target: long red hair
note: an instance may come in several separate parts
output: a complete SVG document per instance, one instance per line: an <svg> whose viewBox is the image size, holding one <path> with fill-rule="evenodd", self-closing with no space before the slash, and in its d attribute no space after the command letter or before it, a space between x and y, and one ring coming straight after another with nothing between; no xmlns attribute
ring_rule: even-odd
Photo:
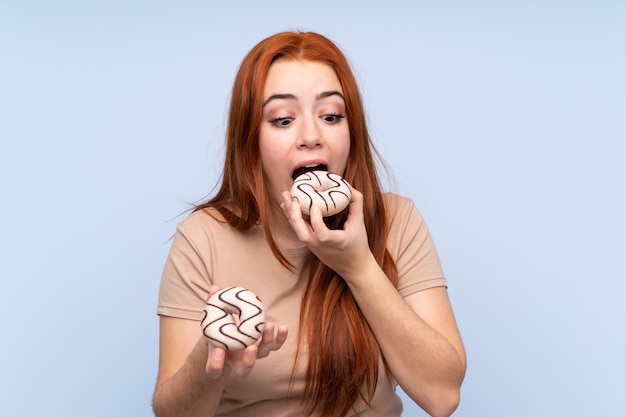
<svg viewBox="0 0 626 417"><path fill-rule="evenodd" d="M225 161L221 185L215 196L194 209L216 208L230 225L238 229L247 230L260 222L272 252L285 267L292 268L274 241L268 222L268 214L271 209L262 171L258 142L265 82L271 64L278 58L322 62L333 68L341 84L346 103L346 115L350 132L350 152L344 178L364 195L364 216L370 248L392 283L397 283L397 272L394 262L386 248L388 222L374 157L376 153L367 130L364 110L357 83L347 60L339 48L327 38L315 33L283 32L272 36L258 43L242 61L233 85L228 122ZM298 358L305 343L308 351L305 391L303 401L308 415L316 413L323 417L345 416L360 398L370 407L378 377L380 350L376 340L344 280L311 254L308 260L309 278L303 298L298 336ZM346 218L341 213L328 221L330 227L341 227Z"/></svg>

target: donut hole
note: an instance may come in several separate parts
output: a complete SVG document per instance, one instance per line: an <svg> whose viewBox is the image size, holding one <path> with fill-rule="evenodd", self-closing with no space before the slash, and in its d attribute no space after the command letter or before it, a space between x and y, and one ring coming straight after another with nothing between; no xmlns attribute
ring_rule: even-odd
<svg viewBox="0 0 626 417"><path fill-rule="evenodd" d="M242 349L256 342L262 335L265 323L264 309L260 299L250 290L240 287L230 287L221 290L209 297L204 309L204 315L201 321L202 330L207 342L214 346L230 350Z"/></svg>
<svg viewBox="0 0 626 417"><path fill-rule="evenodd" d="M311 209L315 207L319 208L323 217L331 216L339 213L345 210L349 205L351 197L351 192L350 185L340 175L332 173L328 171L307 171L297 177L294 181L291 191L291 195L293 200L298 202L303 215L310 215Z"/></svg>

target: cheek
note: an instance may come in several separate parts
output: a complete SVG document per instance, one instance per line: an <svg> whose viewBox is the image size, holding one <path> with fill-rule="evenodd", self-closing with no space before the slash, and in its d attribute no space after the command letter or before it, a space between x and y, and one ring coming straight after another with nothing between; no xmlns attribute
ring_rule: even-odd
<svg viewBox="0 0 626 417"><path fill-rule="evenodd" d="M344 151L346 155L346 159L351 149L351 141L349 132L346 132L344 144L345 148Z"/></svg>
<svg viewBox="0 0 626 417"><path fill-rule="evenodd" d="M337 152L340 154L342 159L347 163L351 148L351 143L349 131L347 128L346 130L339 139L336 144L337 148Z"/></svg>
<svg viewBox="0 0 626 417"><path fill-rule="evenodd" d="M351 145L349 133L345 136L345 139L341 141L339 147L337 148L337 152L338 160L341 161L342 166L340 167L342 173L345 174L345 170L346 170L349 159L351 149Z"/></svg>
<svg viewBox="0 0 626 417"><path fill-rule="evenodd" d="M281 161L283 161L284 151L280 141L265 135L264 136L262 131L259 140L259 151L263 170L266 175L270 175L273 169L280 165Z"/></svg>
<svg viewBox="0 0 626 417"><path fill-rule="evenodd" d="M259 148L260 156L264 166L266 165L268 160L271 158L274 153L274 144L261 129L259 140Z"/></svg>

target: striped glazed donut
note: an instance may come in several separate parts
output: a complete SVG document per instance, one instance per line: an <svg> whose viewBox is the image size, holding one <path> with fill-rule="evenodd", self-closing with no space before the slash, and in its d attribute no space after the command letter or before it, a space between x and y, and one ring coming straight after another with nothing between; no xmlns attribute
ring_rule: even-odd
<svg viewBox="0 0 626 417"><path fill-rule="evenodd" d="M321 212L324 217L331 216L344 210L349 204L351 197L351 189L347 181L339 175L329 172L328 171L314 171L306 172L298 176L294 181L291 191L292 198L299 203L303 213L308 215L312 207L316 206L320 208Z"/></svg>
<svg viewBox="0 0 626 417"><path fill-rule="evenodd" d="M209 298L204 309L204 314L201 325L204 336L211 345L228 350L235 350L242 349L253 344L261 337L265 323L264 309L260 299L250 290L240 287L229 287L219 291ZM237 322L233 314L237 317Z"/></svg>

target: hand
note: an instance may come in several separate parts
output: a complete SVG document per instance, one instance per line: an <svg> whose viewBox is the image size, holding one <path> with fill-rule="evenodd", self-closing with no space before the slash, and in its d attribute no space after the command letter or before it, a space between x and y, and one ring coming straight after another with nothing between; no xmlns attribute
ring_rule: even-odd
<svg viewBox="0 0 626 417"><path fill-rule="evenodd" d="M208 357L206 365L206 372L209 377L215 379L221 376L224 370L228 367L237 377L245 377L249 375L252 370L257 359L265 358L273 351L277 350L282 347L287 337L288 331L287 326L280 326L275 332L275 327L273 323L266 323L261 338L252 345L240 350L228 351L221 348L208 345ZM219 291L218 287L212 286L210 290L210 296Z"/></svg>
<svg viewBox="0 0 626 417"><path fill-rule="evenodd" d="M363 195L358 191L352 188L352 195L349 207L349 214L342 230L334 230L328 229L324 222L321 212L318 207L312 207L309 222L304 220L298 203L293 200L289 191L282 192L283 200L281 207L295 233L323 263L332 269L348 281L360 277L362 268L369 268L372 261L376 263L369 247L367 232L364 224L363 207Z"/></svg>

